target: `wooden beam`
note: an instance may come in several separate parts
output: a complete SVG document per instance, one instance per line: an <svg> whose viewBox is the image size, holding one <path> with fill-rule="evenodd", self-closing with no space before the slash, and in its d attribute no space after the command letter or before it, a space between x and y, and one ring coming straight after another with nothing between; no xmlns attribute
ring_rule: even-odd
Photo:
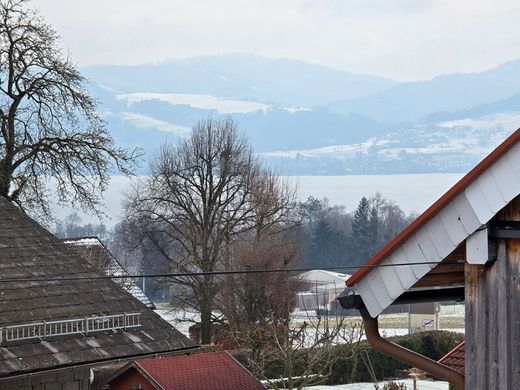
<svg viewBox="0 0 520 390"><path fill-rule="evenodd" d="M413 288L428 287L444 286L459 285L464 285L464 271L458 272L438 273L428 274L422 278L415 284L414 283Z"/></svg>
<svg viewBox="0 0 520 390"><path fill-rule="evenodd" d="M426 276L429 275L439 273L455 273L464 272L464 263L443 263L445 262L441 263L430 271Z"/></svg>
<svg viewBox="0 0 520 390"><path fill-rule="evenodd" d="M498 221L520 221L520 196L518 196L514 199L497 214L495 218Z"/></svg>
<svg viewBox="0 0 520 390"><path fill-rule="evenodd" d="M439 286L462 285L464 284L464 262L466 254L466 248L465 243L462 243L449 255L441 262L431 270L416 283L412 286L415 288L418 287L432 287Z"/></svg>

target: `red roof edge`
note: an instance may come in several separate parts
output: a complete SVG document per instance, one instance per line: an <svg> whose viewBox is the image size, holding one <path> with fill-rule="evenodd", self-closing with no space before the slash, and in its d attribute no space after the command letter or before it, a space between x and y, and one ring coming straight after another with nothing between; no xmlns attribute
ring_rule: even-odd
<svg viewBox="0 0 520 390"><path fill-rule="evenodd" d="M153 375L146 370L146 368L139 364L139 361L135 360L137 361L132 362L132 364L126 369L134 368L143 376L148 380L151 385L158 389L163 389L163 387L156 379Z"/></svg>
<svg viewBox="0 0 520 390"><path fill-rule="evenodd" d="M436 362L441 363L442 363L446 361L448 359L454 354L458 352L461 348L465 346L465 341L463 341L456 346L450 351L445 355L442 357Z"/></svg>
<svg viewBox="0 0 520 390"><path fill-rule="evenodd" d="M424 212L402 231L375 255L367 261L365 265L360 267L346 282L347 286L353 286L367 275L371 271L371 267L379 264L390 254L416 231L426 223L450 202L463 190L500 157L520 141L520 127L487 156Z"/></svg>

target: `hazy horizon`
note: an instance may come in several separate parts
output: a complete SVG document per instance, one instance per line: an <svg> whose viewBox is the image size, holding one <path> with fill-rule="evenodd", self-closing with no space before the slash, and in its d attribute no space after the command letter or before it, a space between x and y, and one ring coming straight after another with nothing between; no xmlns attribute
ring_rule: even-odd
<svg viewBox="0 0 520 390"><path fill-rule="evenodd" d="M520 17L520 5L512 0L505 0L498 5L490 0L469 1L429 0L399 0L392 2L381 0L289 0L282 3L272 0L253 0L246 2L234 0L185 2L178 0L151 0L144 5L138 0L122 0L79 2L59 0L32 0L32 4L40 9L43 17L54 26L62 38L62 46L70 53L73 60L81 66L96 64L135 64L161 62L168 59L231 53L250 53L272 58L289 58L351 72L375 75L399 81L427 80L443 74L479 72L520 57L520 37L517 21Z"/></svg>
<svg viewBox="0 0 520 390"><path fill-rule="evenodd" d="M343 69L315 62L307 61L296 58L282 57L272 57L253 53L243 52L226 52L228 53L208 54L203 54L191 56L179 57L172 57L157 61L146 61L134 63L95 63L84 65L80 65L80 68L87 68L93 66L126 66L131 67L135 66L158 65L167 64L171 62L188 60L192 59L210 57L232 56L233 55L255 56L272 60L281 60L296 61L311 65L321 66L333 70L361 75L364 75L378 77L399 83L429 81L436 78L457 73L462 74L475 74L494 69L506 63L520 61L520 56L517 58L512 58L478 70L465 72L452 72L436 74L428 78L409 80L400 80L389 78L381 74L371 73L361 71L359 72L348 69Z"/></svg>

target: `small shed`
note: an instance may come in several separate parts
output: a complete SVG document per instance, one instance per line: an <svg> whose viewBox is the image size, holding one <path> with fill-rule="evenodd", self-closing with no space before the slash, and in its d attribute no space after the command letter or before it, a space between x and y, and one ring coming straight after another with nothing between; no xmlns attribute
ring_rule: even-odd
<svg viewBox="0 0 520 390"><path fill-rule="evenodd" d="M340 298L343 307L359 309L363 317L368 341L376 348L442 379L449 380L459 389L517 389L520 380L520 266L520 128L508 138L346 281L347 285L353 287L357 293ZM394 304L444 300L465 302L465 370L463 375L458 371L390 343L379 335L377 318L384 309Z"/></svg>
<svg viewBox="0 0 520 390"><path fill-rule="evenodd" d="M105 382L99 389L120 390L134 389L149 390L167 389L172 390L201 390L205 389L220 390L266 390L265 386L260 382L243 366L227 352L215 352L211 353L200 353L191 355L139 360L126 365Z"/></svg>

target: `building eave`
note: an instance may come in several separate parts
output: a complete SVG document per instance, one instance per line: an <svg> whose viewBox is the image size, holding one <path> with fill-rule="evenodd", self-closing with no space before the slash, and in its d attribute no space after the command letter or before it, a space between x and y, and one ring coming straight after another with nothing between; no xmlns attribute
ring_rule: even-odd
<svg viewBox="0 0 520 390"><path fill-rule="evenodd" d="M349 286L353 286L359 281L368 275L371 270L371 266L378 265L401 245L415 232L423 226L436 215L458 195L463 191L496 161L520 141L520 127L501 144L488 155L476 166L435 202L375 255L366 262L367 267L362 267L349 278L346 283Z"/></svg>

